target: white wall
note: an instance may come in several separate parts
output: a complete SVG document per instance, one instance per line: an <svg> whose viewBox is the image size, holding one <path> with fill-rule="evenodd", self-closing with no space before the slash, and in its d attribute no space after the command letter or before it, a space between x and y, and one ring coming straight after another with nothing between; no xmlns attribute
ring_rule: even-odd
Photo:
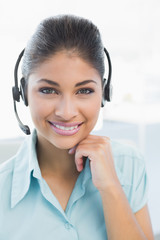
<svg viewBox="0 0 160 240"><path fill-rule="evenodd" d="M123 104L124 102L141 103L154 103L160 100L160 84L159 86L160 70L159 66L160 58L160 33L159 29L160 21L160 0L111 0L113 1L105 0L96 1L90 0L83 0L79 1L73 0L64 1L42 0L27 1L17 0L2 0L0 3L0 67L1 84L0 105L1 112L0 127L0 138L5 138L23 135L17 124L13 110L11 87L13 84L13 75L14 65L18 55L25 46L28 40L38 23L44 18L53 15L68 13L74 14L91 19L99 28L103 37L104 44L108 49L112 58L113 70L113 81L114 89L113 104ZM30 123L29 111L27 111L23 104L18 104L21 110L21 116L25 124Z"/></svg>

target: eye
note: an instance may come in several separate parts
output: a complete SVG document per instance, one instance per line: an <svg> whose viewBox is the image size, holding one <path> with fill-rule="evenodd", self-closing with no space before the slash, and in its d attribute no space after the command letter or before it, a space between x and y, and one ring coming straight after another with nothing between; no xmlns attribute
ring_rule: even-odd
<svg viewBox="0 0 160 240"><path fill-rule="evenodd" d="M95 91L92 89L88 88L84 88L79 90L78 89L77 94L83 94L87 95L93 93Z"/></svg>
<svg viewBox="0 0 160 240"><path fill-rule="evenodd" d="M41 88L39 91L44 94L58 94L58 93L55 89L47 87L43 87L45 88Z"/></svg>

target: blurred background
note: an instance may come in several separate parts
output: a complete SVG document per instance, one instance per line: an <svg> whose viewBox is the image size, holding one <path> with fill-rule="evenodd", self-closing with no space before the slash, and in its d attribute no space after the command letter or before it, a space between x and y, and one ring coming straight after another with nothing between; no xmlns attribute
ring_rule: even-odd
<svg viewBox="0 0 160 240"><path fill-rule="evenodd" d="M0 163L12 155L16 147L12 150L13 142L17 147L23 139L24 135L19 128L16 119L14 115L11 88L14 83L13 73L16 60L19 54L25 46L30 37L41 20L52 15L65 14L75 14L92 20L98 27L102 35L103 42L110 54L113 67L112 81L113 89L113 98L111 103L107 103L102 110L96 127L94 133L105 135L113 139L117 139L135 145L142 153L145 157L150 184L149 187L149 207L153 228L155 235L160 234L160 173L160 87L160 0L97 0L82 0L78 1L74 0L36 0L32 1L14 0L0 0L0 74L1 80L0 107L1 111L0 126ZM29 110L21 102L17 107L23 123L28 125L33 128L29 114ZM107 59L106 61L106 77L107 75Z"/></svg>

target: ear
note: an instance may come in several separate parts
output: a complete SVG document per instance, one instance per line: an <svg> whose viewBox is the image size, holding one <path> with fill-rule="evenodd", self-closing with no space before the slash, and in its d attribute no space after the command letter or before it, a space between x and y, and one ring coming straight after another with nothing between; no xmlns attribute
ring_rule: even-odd
<svg viewBox="0 0 160 240"><path fill-rule="evenodd" d="M28 106L27 94L26 93L27 89L26 86L26 82L24 78L21 78L20 83L20 93L21 97L24 102L25 105Z"/></svg>

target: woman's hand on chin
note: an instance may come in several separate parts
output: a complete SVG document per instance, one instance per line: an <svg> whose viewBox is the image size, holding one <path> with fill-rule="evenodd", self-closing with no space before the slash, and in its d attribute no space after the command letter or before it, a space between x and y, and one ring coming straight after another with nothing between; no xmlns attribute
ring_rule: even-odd
<svg viewBox="0 0 160 240"><path fill-rule="evenodd" d="M108 189L108 187L111 187L116 185L119 184L118 178L115 170L111 147L110 143L110 139L106 137L91 135L89 135L86 139L82 140L79 144L69 150L69 154L75 154L75 162L77 169L79 172L83 170L83 162L84 157L88 157L90 161L90 166L92 175L92 179L93 183L98 190L102 192Z"/></svg>

